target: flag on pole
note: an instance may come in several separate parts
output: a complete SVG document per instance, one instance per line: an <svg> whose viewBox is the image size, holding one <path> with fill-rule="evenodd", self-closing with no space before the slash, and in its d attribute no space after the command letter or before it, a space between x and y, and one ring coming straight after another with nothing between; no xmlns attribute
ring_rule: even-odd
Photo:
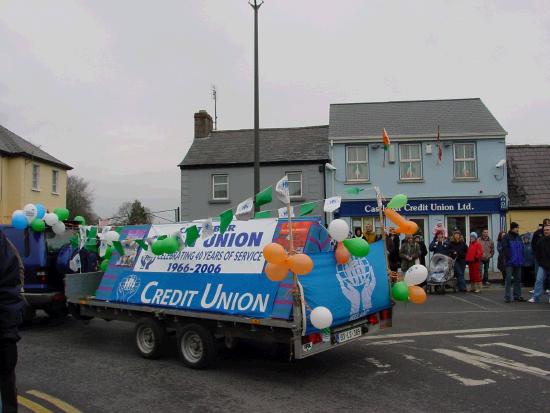
<svg viewBox="0 0 550 413"><path fill-rule="evenodd" d="M287 219L288 217L288 209L287 207L283 207L278 209L278 217L281 218ZM290 205L291 217L291 218L295 217L294 210L295 209L291 206Z"/></svg>
<svg viewBox="0 0 550 413"><path fill-rule="evenodd" d="M232 209L228 209L220 214L219 218L220 220L220 227L219 225L220 234L223 234L227 229L232 221L233 217L233 213Z"/></svg>
<svg viewBox="0 0 550 413"><path fill-rule="evenodd" d="M117 252L118 252L121 257L125 255L125 251L123 246L121 242L122 241L113 241L113 246Z"/></svg>
<svg viewBox="0 0 550 413"><path fill-rule="evenodd" d="M440 137L440 128L438 124L437 131L437 138L436 140L438 148L438 159L437 163L438 165L441 163L442 159L442 149Z"/></svg>
<svg viewBox="0 0 550 413"><path fill-rule="evenodd" d="M384 149L385 151L389 150L389 145L391 144L389 135L387 133L384 127L383 129L383 136L382 134Z"/></svg>
<svg viewBox="0 0 550 413"><path fill-rule="evenodd" d="M345 190L346 193L350 194L357 195L361 192L365 190L363 189L365 188L353 187Z"/></svg>
<svg viewBox="0 0 550 413"><path fill-rule="evenodd" d="M76 272L80 270L81 268L81 261L80 254L78 253L70 260L69 264L69 268L74 272Z"/></svg>
<svg viewBox="0 0 550 413"><path fill-rule="evenodd" d="M272 186L268 186L270 187L266 188L259 193L255 195L255 203L258 207L268 203L272 202Z"/></svg>
<svg viewBox="0 0 550 413"><path fill-rule="evenodd" d="M316 206L316 202L314 201L310 202L308 202L300 205L299 216L302 216L307 215L313 212Z"/></svg>
<svg viewBox="0 0 550 413"><path fill-rule="evenodd" d="M201 231L201 235L202 239L205 239L211 237L214 233L214 228L212 218L208 218L203 224Z"/></svg>
<svg viewBox="0 0 550 413"><path fill-rule="evenodd" d="M141 239L137 239L136 238L135 243L144 250L147 251L148 249L148 245L146 241Z"/></svg>
<svg viewBox="0 0 550 413"><path fill-rule="evenodd" d="M242 202L238 205L235 213L235 217L240 220L247 220L251 218L253 210L254 205L253 198L249 198Z"/></svg>
<svg viewBox="0 0 550 413"><path fill-rule="evenodd" d="M255 214L255 219L262 219L271 218L271 211L267 210L268 211L260 211Z"/></svg>
<svg viewBox="0 0 550 413"><path fill-rule="evenodd" d="M277 194L277 198L284 204L286 205L290 203L289 187L288 178L285 174L285 176L277 182L275 190Z"/></svg>
<svg viewBox="0 0 550 413"><path fill-rule="evenodd" d="M192 225L192 226L187 228L185 232L186 235L185 240L185 245L188 246L192 247L194 246L196 241L199 237L199 233L198 229L196 225Z"/></svg>
<svg viewBox="0 0 550 413"><path fill-rule="evenodd" d="M325 199L324 206L324 212L333 212L339 208L341 204L341 197L339 196L335 196L330 198Z"/></svg>

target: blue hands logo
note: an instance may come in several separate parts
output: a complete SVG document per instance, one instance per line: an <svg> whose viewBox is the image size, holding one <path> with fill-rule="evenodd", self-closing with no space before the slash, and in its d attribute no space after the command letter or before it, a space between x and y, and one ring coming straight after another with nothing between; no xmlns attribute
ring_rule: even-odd
<svg viewBox="0 0 550 413"><path fill-rule="evenodd" d="M141 257L140 263L141 265L140 269L143 270L148 270L151 265L156 259L156 256L144 255Z"/></svg>

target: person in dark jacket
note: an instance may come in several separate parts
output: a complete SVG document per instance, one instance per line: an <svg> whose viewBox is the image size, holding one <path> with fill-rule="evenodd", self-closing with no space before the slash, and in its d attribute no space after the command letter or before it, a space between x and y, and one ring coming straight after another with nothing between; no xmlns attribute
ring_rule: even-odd
<svg viewBox="0 0 550 413"><path fill-rule="evenodd" d="M497 238L497 250L499 254L498 253L497 266L498 269L501 273L503 286L505 283L506 276L505 261L504 256L502 252L502 241L503 239L506 235L506 231L500 231Z"/></svg>
<svg viewBox="0 0 550 413"><path fill-rule="evenodd" d="M513 281L513 297L514 301L525 301L521 295L521 282L522 268L524 260L523 242L519 234L519 224L512 222L508 233L502 240L502 253L504 256L506 272L505 287L505 302L507 303L511 302L511 295L512 279Z"/></svg>
<svg viewBox="0 0 550 413"><path fill-rule="evenodd" d="M409 268L415 264L415 260L419 257L419 249L418 245L414 241L412 235L406 235L400 249L401 266L401 270L404 275Z"/></svg>
<svg viewBox="0 0 550 413"><path fill-rule="evenodd" d="M425 257L426 257L428 253L427 248L425 243L420 235L416 235L414 238L415 243L419 246L420 253L419 260L420 264L424 266L426 266L426 261Z"/></svg>
<svg viewBox="0 0 550 413"><path fill-rule="evenodd" d="M21 282L19 266L20 260L16 249L10 244L2 231L0 229L0 388L2 404L2 412L7 413L17 412L17 394L15 376L15 368L17 361L17 342L20 338L17 327L21 323L24 304L21 294Z"/></svg>
<svg viewBox="0 0 550 413"><path fill-rule="evenodd" d="M429 249L429 250L435 254L442 254L450 257L449 243L445 238L444 234L440 232L438 232L430 244Z"/></svg>
<svg viewBox="0 0 550 413"><path fill-rule="evenodd" d="M534 232L531 241L531 246L534 254L539 238L540 240L543 236L543 229L545 225L550 225L550 218L545 218L542 224L540 224L538 229ZM535 278L538 273L538 269L539 265L535 257L534 264ZM549 289L550 285L549 280L546 280L545 285L545 289Z"/></svg>
<svg viewBox="0 0 550 413"><path fill-rule="evenodd" d="M539 266L534 289L533 296L529 301L533 303L540 302L544 289L544 281L550 276L550 224L548 224L543 227L543 237L538 240L535 249L535 256Z"/></svg>
<svg viewBox="0 0 550 413"><path fill-rule="evenodd" d="M458 288L460 292L467 292L467 289L464 274L465 273L466 261L465 260L468 249L467 245L462 238L460 231L455 231L449 244L450 252L450 257L454 259L454 273L457 280Z"/></svg>
<svg viewBox="0 0 550 413"><path fill-rule="evenodd" d="M391 272L392 271L397 271L400 264L400 258L399 254L400 250L400 242L399 235L396 233L394 228L390 228L389 233L386 239L386 245L388 253L388 259Z"/></svg>

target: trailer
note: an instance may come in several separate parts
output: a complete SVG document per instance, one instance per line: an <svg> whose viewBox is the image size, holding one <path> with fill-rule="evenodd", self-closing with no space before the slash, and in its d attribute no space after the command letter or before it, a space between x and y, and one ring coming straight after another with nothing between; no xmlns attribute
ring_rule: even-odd
<svg viewBox="0 0 550 413"><path fill-rule="evenodd" d="M313 273L300 277L292 277L280 282L271 282L263 273L265 261L259 252L269 241L284 244L288 241L288 222L275 220L254 220L237 223L225 238L217 233L211 238L200 239L196 245L175 254L157 257L140 247L130 250L129 257L114 253L105 273L68 274L65 281L69 311L76 319L87 320L94 318L135 322L135 347L142 357L153 359L163 356L169 334L176 334L178 356L186 366L197 369L209 367L215 363L218 346L224 345L230 348L242 339L284 346L292 359L302 359L343 345L392 326L392 308L382 242L373 243L368 258L356 259L342 266L334 261L334 246L319 220L306 219L293 222L295 249L310 255L315 263ZM129 246L136 237L155 237L173 233L175 229L182 232L195 221L187 224L129 227L122 231L121 240ZM312 325L308 314L319 305L329 308L334 318L330 328L319 330Z"/></svg>

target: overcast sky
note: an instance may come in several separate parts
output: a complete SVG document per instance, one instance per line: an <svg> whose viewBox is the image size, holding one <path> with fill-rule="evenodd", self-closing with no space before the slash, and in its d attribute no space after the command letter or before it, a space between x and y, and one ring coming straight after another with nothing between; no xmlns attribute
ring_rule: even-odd
<svg viewBox="0 0 550 413"><path fill-rule="evenodd" d="M253 128L253 12L246 0L98 0L90 1L58 0L0 0L0 123L75 168L73 172L92 182L96 198L95 209L101 216L110 216L123 201L138 199L153 210L173 208L179 205L180 182L178 165L193 140L193 113L200 108L213 112L210 87L215 84L218 90L219 129ZM480 97L508 132L508 143L550 143L548 125L550 110L550 1L476 1L266 0L260 10L260 127L282 127L328 124L329 103Z"/></svg>

